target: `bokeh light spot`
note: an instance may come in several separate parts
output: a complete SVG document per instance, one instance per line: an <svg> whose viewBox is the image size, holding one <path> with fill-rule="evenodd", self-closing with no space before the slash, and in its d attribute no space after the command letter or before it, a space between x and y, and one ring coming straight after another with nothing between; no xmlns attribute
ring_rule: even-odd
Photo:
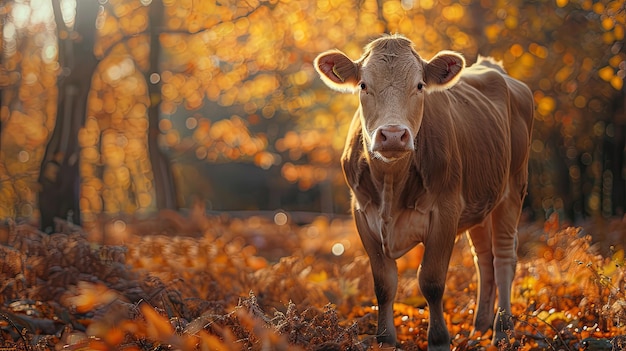
<svg viewBox="0 0 626 351"><path fill-rule="evenodd" d="M340 256L344 254L345 250L344 245L341 243L336 243L332 246L331 251L335 256Z"/></svg>
<svg viewBox="0 0 626 351"><path fill-rule="evenodd" d="M274 217L274 223L281 226L287 224L288 221L288 217L286 213L284 212L277 212Z"/></svg>
<svg viewBox="0 0 626 351"><path fill-rule="evenodd" d="M161 78L159 74L157 73L152 73L149 78L151 83L154 84L156 84L160 82Z"/></svg>
<svg viewBox="0 0 626 351"><path fill-rule="evenodd" d="M18 160L23 163L25 163L29 161L30 157L29 153L26 151L23 150L18 153Z"/></svg>

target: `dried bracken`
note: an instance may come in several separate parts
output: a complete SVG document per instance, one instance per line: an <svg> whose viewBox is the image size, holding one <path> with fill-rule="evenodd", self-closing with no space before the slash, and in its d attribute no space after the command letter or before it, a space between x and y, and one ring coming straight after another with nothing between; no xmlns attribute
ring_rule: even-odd
<svg viewBox="0 0 626 351"><path fill-rule="evenodd" d="M279 224L259 216L240 219L223 216L190 218L169 212L185 225L159 232L146 220L125 220L125 244L105 245L88 239L90 233L61 221L53 235L41 233L30 225L10 223L2 229L9 234L0 249L0 331L6 350L88 349L165 350L360 350L379 349L375 341L376 309L368 262L349 219L317 218L309 225ZM520 231L520 260L514 287L513 310L516 323L515 346L522 350L554 349L559 350L618 350L626 343L626 298L624 294L624 252L622 247L592 242L593 228L606 228L598 224L590 225L590 229L572 228L559 229L548 223L545 227L527 226ZM445 306L454 350L490 350L505 349L489 345L490 335L471 334L476 291L475 272L465 237L461 236L455 248L447 282ZM400 262L400 285L395 306L395 321L402 350L426 350L427 307L419 292L415 274L421 258L419 248ZM623 237L624 223L615 221L606 226L618 243Z"/></svg>

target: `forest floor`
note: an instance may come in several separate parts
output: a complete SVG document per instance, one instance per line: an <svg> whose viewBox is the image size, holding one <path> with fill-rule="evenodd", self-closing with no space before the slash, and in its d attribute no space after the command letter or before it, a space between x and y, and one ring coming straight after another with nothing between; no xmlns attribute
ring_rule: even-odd
<svg viewBox="0 0 626 351"><path fill-rule="evenodd" d="M43 234L30 224L10 223L0 227L0 318L1 350L376 350L376 307L369 263L350 219L319 216L304 224L296 224L289 213L277 212L275 216L249 216L237 218L224 215L208 216L198 209L185 214L163 210L156 218L111 220L86 229L59 220L55 234ZM447 279L444 308L454 350L615 350L626 349L626 269L622 245L626 237L626 221L614 220L575 227L561 226L555 218L539 225L528 224L520 226L519 261L513 287L514 347L490 347L488 335L470 335L476 296L476 272L466 237L458 237ZM417 285L416 272L422 255L419 247L399 260L399 287L394 308L400 346L404 350L425 350L428 309Z"/></svg>

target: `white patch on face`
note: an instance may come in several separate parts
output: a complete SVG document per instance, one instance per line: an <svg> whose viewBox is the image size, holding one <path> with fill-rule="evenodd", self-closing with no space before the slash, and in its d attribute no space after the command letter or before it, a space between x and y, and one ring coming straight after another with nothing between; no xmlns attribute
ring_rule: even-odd
<svg viewBox="0 0 626 351"><path fill-rule="evenodd" d="M409 152L391 152L389 153L394 153L394 155L388 156L383 155L382 153L378 151L374 151L370 150L370 154L376 159L380 160L386 163L391 163L405 158L412 153Z"/></svg>

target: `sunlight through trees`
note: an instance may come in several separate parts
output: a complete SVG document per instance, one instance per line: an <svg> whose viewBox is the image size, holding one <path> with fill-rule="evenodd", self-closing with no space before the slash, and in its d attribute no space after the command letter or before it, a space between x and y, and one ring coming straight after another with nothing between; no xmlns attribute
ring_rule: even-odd
<svg viewBox="0 0 626 351"><path fill-rule="evenodd" d="M626 207L626 191L624 78L626 74L624 39L626 18L625 1L559 0L555 1L451 0L305 1L287 0L255 1L111 0L98 2L97 18L89 24L96 31L93 40L80 32L82 16L76 0L10 0L0 5L2 59L0 67L1 108L0 171L0 218L40 218L47 178L54 189L63 179L78 197L74 220L94 221L101 215L153 212L159 208L188 206L191 194L211 200L210 188L221 187L197 177L199 164L246 163L282 177L276 188L317 194L308 209L344 211L348 200L338 162L356 98L352 96L337 96L325 90L314 74L311 61L318 52L336 47L356 59L365 43L383 33L402 33L415 42L417 51L427 59L441 49L457 50L473 63L477 55L491 55L502 62L511 75L526 82L533 89L537 110L533 142L528 207L539 218L555 212L573 220L589 216L622 216ZM88 42L96 61L92 72L83 72L85 56L76 49ZM79 96L87 93L85 106L71 105L70 96ZM151 11L162 3L162 23L155 23ZM78 164L75 181L66 165ZM281 196L277 205L289 208L289 200ZM156 105L158 116L150 118L150 109ZM71 123L79 123L79 131L71 132Z"/></svg>

